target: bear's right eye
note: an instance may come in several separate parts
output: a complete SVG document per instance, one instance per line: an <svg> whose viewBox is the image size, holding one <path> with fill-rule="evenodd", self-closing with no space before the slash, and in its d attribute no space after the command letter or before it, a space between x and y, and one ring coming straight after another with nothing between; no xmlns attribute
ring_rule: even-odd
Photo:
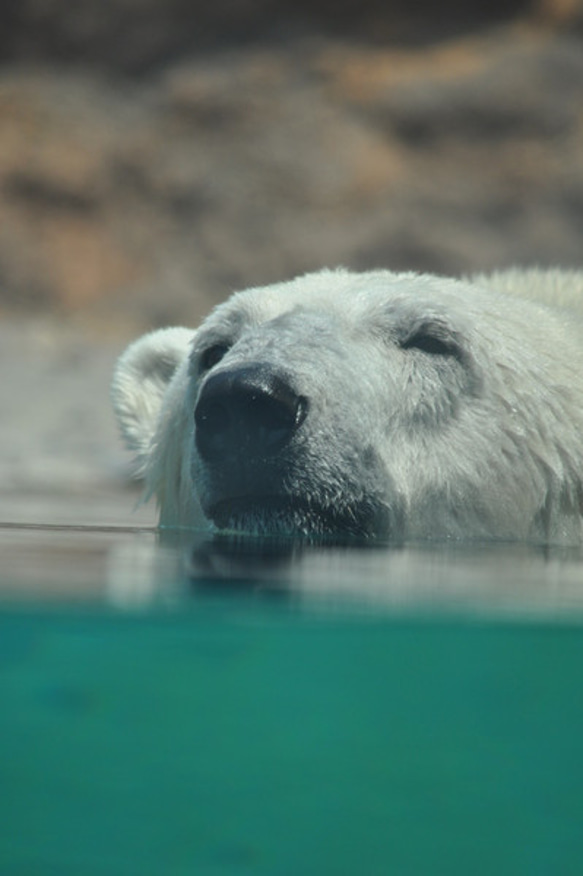
<svg viewBox="0 0 583 876"><path fill-rule="evenodd" d="M216 343L204 350L199 357L199 367L201 371L207 371L217 365L229 350L229 345L224 343Z"/></svg>

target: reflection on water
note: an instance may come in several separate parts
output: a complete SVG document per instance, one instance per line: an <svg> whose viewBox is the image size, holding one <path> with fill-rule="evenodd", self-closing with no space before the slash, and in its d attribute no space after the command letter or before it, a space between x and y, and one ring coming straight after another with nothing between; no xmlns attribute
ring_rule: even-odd
<svg viewBox="0 0 583 876"><path fill-rule="evenodd" d="M403 546L307 545L291 541L223 537L203 541L191 550L188 569L195 593L210 593L224 589L255 593L287 593L296 605L298 601L308 608L383 611L408 609L417 610L473 611L576 612L583 608L583 560L581 551L551 550L535 546L510 544L420 544Z"/></svg>
<svg viewBox="0 0 583 876"><path fill-rule="evenodd" d="M302 543L296 540L213 535L182 531L164 534L162 540L154 530L87 527L5 527L0 528L0 593L7 598L33 598L39 600L89 600L120 606L180 606L229 595L256 599L276 596L289 605L322 610L353 610L374 612L437 611L565 615L573 618L583 613L583 550L513 543L427 543L374 546Z"/></svg>

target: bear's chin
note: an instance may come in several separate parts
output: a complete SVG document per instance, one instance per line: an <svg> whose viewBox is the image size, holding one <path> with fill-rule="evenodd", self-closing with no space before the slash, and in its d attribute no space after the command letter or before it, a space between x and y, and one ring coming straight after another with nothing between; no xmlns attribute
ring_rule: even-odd
<svg viewBox="0 0 583 876"><path fill-rule="evenodd" d="M207 515L220 531L232 531L243 534L328 539L369 541L389 538L390 528L387 510L369 501L343 508L324 505L299 498L271 496L266 497L247 497L219 501L209 507Z"/></svg>

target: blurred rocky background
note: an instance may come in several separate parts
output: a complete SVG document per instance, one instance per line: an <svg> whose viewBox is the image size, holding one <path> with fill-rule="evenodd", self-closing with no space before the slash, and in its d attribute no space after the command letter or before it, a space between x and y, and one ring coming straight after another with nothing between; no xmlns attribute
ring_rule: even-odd
<svg viewBox="0 0 583 876"><path fill-rule="evenodd" d="M135 333L165 324L195 324L212 305L239 287L276 281L325 266L427 270L455 274L511 265L583 265L583 0L446 0L413 4L405 0L213 0L3 0L0 32L0 361L4 376L0 389L0 518L18 518L22 495L44 490L48 502L34 512L48 518L57 489L95 495L125 471L108 408L107 389L115 354Z"/></svg>

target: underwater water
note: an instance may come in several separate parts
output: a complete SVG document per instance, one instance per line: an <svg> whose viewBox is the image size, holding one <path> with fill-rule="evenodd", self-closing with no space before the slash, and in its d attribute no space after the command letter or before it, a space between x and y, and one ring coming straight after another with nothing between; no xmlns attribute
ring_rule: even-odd
<svg viewBox="0 0 583 876"><path fill-rule="evenodd" d="M286 544L265 540L184 538L162 544L148 528L0 527L0 873L7 876L254 874L336 876L359 874L580 874L583 860L583 559L580 552L521 545L425 545L369 548Z"/></svg>

